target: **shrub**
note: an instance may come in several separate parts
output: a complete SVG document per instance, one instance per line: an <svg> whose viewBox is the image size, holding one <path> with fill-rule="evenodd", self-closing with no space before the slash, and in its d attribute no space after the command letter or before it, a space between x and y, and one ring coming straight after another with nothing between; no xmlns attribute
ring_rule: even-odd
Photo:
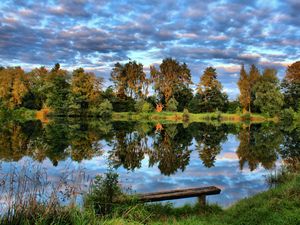
<svg viewBox="0 0 300 225"><path fill-rule="evenodd" d="M116 207L117 206L116 201L120 198L121 198L123 194L119 185L118 176L118 174L111 171L109 171L103 176L99 175L95 177L95 178L91 186L90 192L86 195L85 200L85 205L87 208L91 208L98 214L102 215L106 215L112 212L115 206Z"/></svg>
<svg viewBox="0 0 300 225"><path fill-rule="evenodd" d="M243 114L241 117L243 121L250 121L251 119L251 115L248 111L247 113Z"/></svg>
<svg viewBox="0 0 300 225"><path fill-rule="evenodd" d="M90 110L91 115L97 117L110 117L112 114L112 108L113 110L112 104L107 100L105 100L101 103L100 103L98 107L96 106L92 107Z"/></svg>
<svg viewBox="0 0 300 225"><path fill-rule="evenodd" d="M183 120L185 122L189 121L189 117L190 117L188 109L185 108L183 111L183 116L182 114Z"/></svg>
<svg viewBox="0 0 300 225"><path fill-rule="evenodd" d="M166 110L169 111L173 112L177 111L178 102L177 102L175 98L171 98L171 100L170 98L166 105Z"/></svg>
<svg viewBox="0 0 300 225"><path fill-rule="evenodd" d="M151 112L153 110L153 106L149 103L147 101L141 100L139 101L137 101L135 105L135 108L136 112L140 113L144 113Z"/></svg>

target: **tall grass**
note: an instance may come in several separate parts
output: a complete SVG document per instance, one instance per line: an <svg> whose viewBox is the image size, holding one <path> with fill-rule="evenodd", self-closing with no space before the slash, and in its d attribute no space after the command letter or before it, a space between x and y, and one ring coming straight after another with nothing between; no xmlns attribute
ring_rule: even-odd
<svg viewBox="0 0 300 225"><path fill-rule="evenodd" d="M57 182L53 183L47 173L45 169L38 165L32 164L29 160L20 168L16 167L16 165L12 164L7 168L0 168L0 189L1 195L0 200L1 204L0 213L0 224L34 224L41 219L49 221L60 219L67 213L61 203L71 206L74 206L79 195L83 190L81 185L86 178L84 173L80 168L77 171L66 168L59 178Z"/></svg>

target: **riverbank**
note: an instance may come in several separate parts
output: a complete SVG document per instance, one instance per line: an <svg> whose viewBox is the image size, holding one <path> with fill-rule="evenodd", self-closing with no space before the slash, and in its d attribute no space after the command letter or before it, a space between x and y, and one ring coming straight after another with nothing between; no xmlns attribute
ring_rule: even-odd
<svg viewBox="0 0 300 225"><path fill-rule="evenodd" d="M124 112L113 112L112 116L112 120L117 121L145 121L143 122L151 121L162 122L187 123L198 122L217 121L231 123L249 122L256 123L271 121L275 122L279 121L277 117L268 117L261 114L238 114L220 113L216 112L212 113L202 113L198 114L178 112L152 112L146 113Z"/></svg>
<svg viewBox="0 0 300 225"><path fill-rule="evenodd" d="M216 205L199 206L199 205L175 208L170 205L134 203L114 206L114 210L107 214L100 216L99 211L98 204L92 196L93 203L96 208L86 207L80 210L77 206L69 206L65 207L57 206L53 201L51 205L39 205L34 202L31 203L18 214L13 216L15 220L9 222L4 220L0 220L1 224L51 224L55 225L70 224L85 224L98 225L102 224L121 225L131 225L154 224L152 225L173 224L206 225L210 224L219 225L223 224L238 225L242 224L247 225L269 224L276 225L281 225L286 224L291 225L300 223L300 174L296 173L290 174L290 173L275 179L281 182L276 187L264 192L238 202L225 210ZM113 177L108 180L112 181ZM99 196L95 198L99 200Z"/></svg>

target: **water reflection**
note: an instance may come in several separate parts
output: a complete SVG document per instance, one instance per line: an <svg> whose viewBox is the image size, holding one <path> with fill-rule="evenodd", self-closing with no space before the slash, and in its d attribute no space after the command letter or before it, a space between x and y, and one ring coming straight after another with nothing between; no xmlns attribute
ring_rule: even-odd
<svg viewBox="0 0 300 225"><path fill-rule="evenodd" d="M245 163L248 162L248 165L251 171L255 170L260 163L264 168L269 169L273 168L277 159L281 144L283 140L283 134L277 125L273 124L258 124L254 125L243 126L238 135L240 142L239 146L237 150L237 154L240 160L240 168L243 169Z"/></svg>
<svg viewBox="0 0 300 225"><path fill-rule="evenodd" d="M46 158L50 159L54 166L68 157L77 162L102 155L103 151L102 140L112 146L109 152L109 163L116 168L121 166L129 170L134 170L141 167L141 163L147 154L149 167L157 166L163 175L170 175L179 170L184 171L190 160L191 148L194 139L196 143L195 147L204 166L209 168L214 167L217 155L222 151L221 144L226 142L228 134L235 134L239 141L236 153L239 159L240 169L244 169L246 163L252 172L261 164L265 169L272 169L279 156L288 163L299 159L300 153L300 127L281 127L274 123L238 125L194 123L185 128L182 124L160 124L157 130L157 124L147 123L125 122L84 121L68 120L57 120L45 125L39 121L19 122L9 122L0 127L0 160L5 161L18 161L24 156L29 156L40 162Z"/></svg>
<svg viewBox="0 0 300 225"><path fill-rule="evenodd" d="M52 165L52 175L61 173L61 166L68 162L84 165L91 177L108 167L114 167L126 178L126 182L138 191L143 192L181 187L187 187L203 185L219 185L223 190L226 205L242 197L248 196L250 189L263 190L262 168L266 170L274 168L282 160L289 168L298 169L300 158L300 128L296 126L285 127L278 124L269 123L263 124L223 124L193 123L188 126L181 124L166 124L127 122L61 120L56 120L44 125L40 121L18 122L7 122L0 127L0 162L13 162L22 164L22 158L30 158L34 161L44 163L49 161ZM252 183L249 188L249 180L257 179L258 175L260 180ZM249 173L242 173L249 170Z"/></svg>

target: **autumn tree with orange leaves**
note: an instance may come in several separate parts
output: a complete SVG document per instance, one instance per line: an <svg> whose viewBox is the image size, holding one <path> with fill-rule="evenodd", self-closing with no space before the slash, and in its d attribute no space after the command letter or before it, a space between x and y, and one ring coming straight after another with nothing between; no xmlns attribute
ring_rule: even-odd
<svg viewBox="0 0 300 225"><path fill-rule="evenodd" d="M130 61L126 64L116 63L111 73L111 80L114 82L116 90L117 96L121 98L129 97L137 99L145 97L148 93L148 89L149 81L146 77L146 75L144 71L143 70L143 65L140 63L135 62L137 61Z"/></svg>
<svg viewBox="0 0 300 225"><path fill-rule="evenodd" d="M23 100L23 98L26 94L28 91L28 80L24 71L21 67L9 67L7 68L2 68L0 71L0 98L4 106L10 109L14 109L22 104Z"/></svg>
<svg viewBox="0 0 300 225"><path fill-rule="evenodd" d="M165 99L163 100L167 103L171 98L174 94L174 92L178 86L182 85L189 86L189 84L192 84L191 78L191 74L190 70L187 65L188 64L182 63L182 64L177 61L177 60L170 58L165 58L157 69L153 64L150 68L151 78L153 82L155 91L159 94L160 98L160 100Z"/></svg>
<svg viewBox="0 0 300 225"><path fill-rule="evenodd" d="M283 80L281 85L284 96L285 107L291 107L296 111L300 109L300 61L298 61L287 67L286 74Z"/></svg>

